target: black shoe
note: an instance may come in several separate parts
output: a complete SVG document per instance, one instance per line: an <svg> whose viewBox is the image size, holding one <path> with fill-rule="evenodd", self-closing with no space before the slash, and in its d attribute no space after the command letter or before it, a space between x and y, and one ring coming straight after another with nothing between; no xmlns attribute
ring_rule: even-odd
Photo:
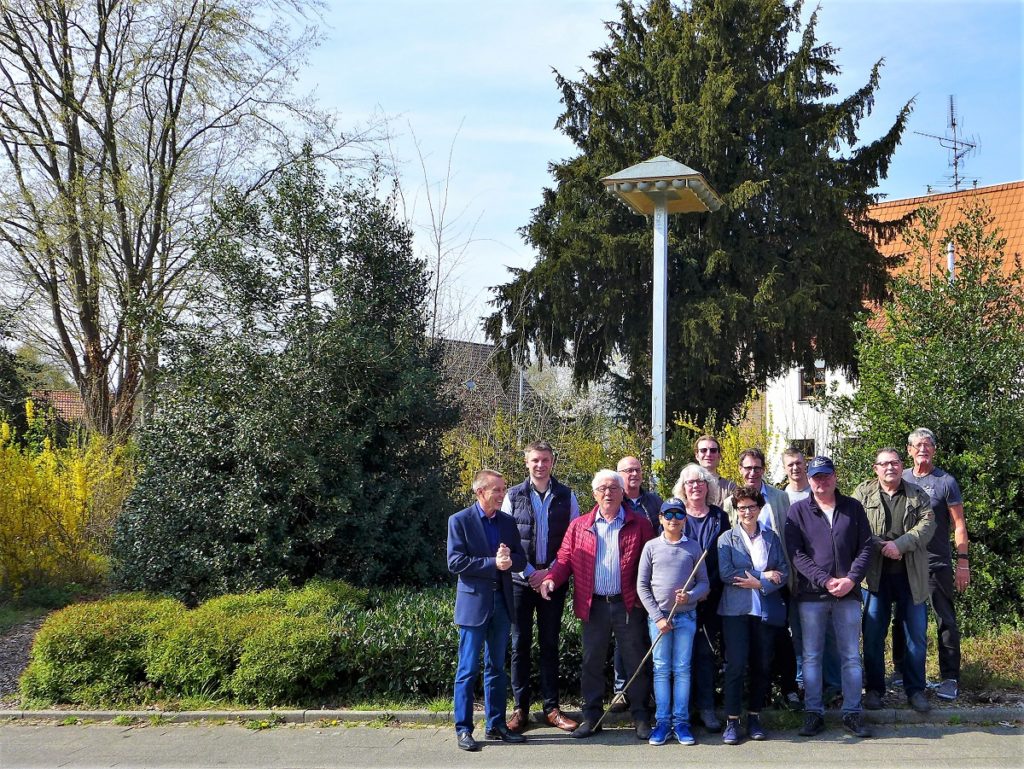
<svg viewBox="0 0 1024 769"><path fill-rule="evenodd" d="M473 752L479 751L480 747L479 743L475 740L470 732L467 731L457 732L457 743L459 748L466 751Z"/></svg>
<svg viewBox="0 0 1024 769"><path fill-rule="evenodd" d="M704 727L710 732L718 732L722 730L723 724L717 717L713 709L702 709L699 714Z"/></svg>
<svg viewBox="0 0 1024 769"><path fill-rule="evenodd" d="M807 737L818 735L823 730L825 725L822 715L815 713L806 713L803 725L797 734Z"/></svg>
<svg viewBox="0 0 1024 769"><path fill-rule="evenodd" d="M931 706L927 696L924 691L916 691L908 697L908 702L912 709L919 713L927 713L931 711Z"/></svg>
<svg viewBox="0 0 1024 769"><path fill-rule="evenodd" d="M577 728L569 734L574 738L581 739L590 737L602 730L602 726L599 725L595 726L595 723L588 720L582 720Z"/></svg>
<svg viewBox="0 0 1024 769"><path fill-rule="evenodd" d="M637 739L645 741L649 739L651 735L651 727L649 721L645 719L635 721L635 730Z"/></svg>
<svg viewBox="0 0 1024 769"><path fill-rule="evenodd" d="M872 736L871 730L863 724L860 713L848 713L843 716L842 723L848 732L855 736L863 738L868 738Z"/></svg>
<svg viewBox="0 0 1024 769"><path fill-rule="evenodd" d="M869 710L881 710L883 707L882 696L876 691L870 690L865 693L862 702L864 709Z"/></svg>
<svg viewBox="0 0 1024 769"><path fill-rule="evenodd" d="M485 735L487 739L517 744L526 742L526 737L520 734L513 733L504 725L499 725L497 728L486 730Z"/></svg>

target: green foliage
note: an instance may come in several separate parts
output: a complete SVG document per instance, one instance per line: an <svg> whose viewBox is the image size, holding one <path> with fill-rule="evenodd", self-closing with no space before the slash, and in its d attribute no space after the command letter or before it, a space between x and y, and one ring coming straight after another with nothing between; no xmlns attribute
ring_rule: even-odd
<svg viewBox="0 0 1024 769"><path fill-rule="evenodd" d="M859 387L853 397L830 397L828 404L837 434L855 436L837 447L834 454L848 488L869 474L875 451L882 446L905 447L908 433L920 425L935 431L939 444L935 463L956 477L962 490L971 546L972 585L957 604L965 631L974 633L1002 623L1020 624L1024 619L1024 556L1019 545L1024 539L1024 521L1018 513L1024 506L1024 370L1020 351L1024 350L1024 271L1019 263L1006 264L1002 253L1004 244L988 211L975 205L965 209L962 222L946 232L938 233L936 212L923 208L905 238L912 253L911 270L895 280L891 298L884 306L884 325L859 327ZM941 266L946 243L952 240L957 257L956 278L950 283Z"/></svg>
<svg viewBox="0 0 1024 769"><path fill-rule="evenodd" d="M649 467L650 442L647 437L615 422L599 410L563 416L556 411L542 413L528 412L510 415L499 409L495 411L489 422L480 424L463 424L445 436L446 451L460 467L459 488L465 493L461 501L468 504L473 499L470 491L473 474L484 466L501 472L510 486L520 482L526 477L523 449L531 441L543 438L549 441L557 452L554 475L576 492L582 509L591 506L590 486L593 475L598 469L615 468L619 459L626 455L638 456Z"/></svg>
<svg viewBox="0 0 1024 769"><path fill-rule="evenodd" d="M19 431L25 429L23 405L28 393L28 389L16 355L7 346L10 336L10 313L4 308L0 307L0 421L12 425Z"/></svg>
<svg viewBox="0 0 1024 769"><path fill-rule="evenodd" d="M32 660L20 684L24 697L50 702L94 705L151 700L156 695L173 698L229 699L257 706L305 701L334 687L338 669L339 627L344 626L343 618L365 613L367 592L341 582L313 581L301 589L277 589L218 597L189 612L177 601L129 593L106 601L80 604L55 613L43 624L32 652Z"/></svg>
<svg viewBox="0 0 1024 769"><path fill-rule="evenodd" d="M649 413L651 328L652 223L632 213L604 189L601 178L657 155L666 154L704 173L725 200L719 212L671 216L669 227L668 413L692 413L701 421L711 409L728 421L751 388L787 366L822 358L830 365L851 365L855 341L851 324L866 299L883 295L887 267L860 225L905 127L909 103L882 137L858 145L859 122L871 112L882 61L872 68L863 87L845 98L838 95L836 49L815 39L815 15L801 28L801 4L777 0L696 0L683 4L654 0L642 4L619 0L620 20L607 23L609 41L591 54L591 69L574 80L555 74L565 108L557 124L578 148L577 156L550 165L556 186L545 191L522 235L540 254L532 270L514 270L511 281L496 288L496 312L485 322L488 335L506 348L509 364L536 356L572 365L576 382L594 382L610 374L617 360L626 362L627 375L616 379L621 406L639 422Z"/></svg>
<svg viewBox="0 0 1024 769"><path fill-rule="evenodd" d="M138 440L144 469L118 526L114 550L117 580L124 586L174 594L191 603L226 592L264 588L284 580L300 584L313 577L342 578L357 585L430 583L443 575L445 523L454 506L444 494L452 486L441 451L442 433L455 424L456 412L440 398L440 352L425 338L424 265L413 257L410 232L372 187L328 187L309 154L292 170L281 175L273 193L258 202L231 196L200 243L200 259L210 268L215 291L203 299L208 310L195 324L179 327L171 341L168 392ZM416 521L415 536L394 536L412 520Z"/></svg>
<svg viewBox="0 0 1024 769"><path fill-rule="evenodd" d="M184 609L179 602L169 599L155 599L136 594L127 594L108 600L74 605L56 612L48 618L35 638L28 666L20 682L22 697L53 702L67 702L93 706L124 700L137 699L139 688L145 680L146 651L162 630L182 615Z"/></svg>

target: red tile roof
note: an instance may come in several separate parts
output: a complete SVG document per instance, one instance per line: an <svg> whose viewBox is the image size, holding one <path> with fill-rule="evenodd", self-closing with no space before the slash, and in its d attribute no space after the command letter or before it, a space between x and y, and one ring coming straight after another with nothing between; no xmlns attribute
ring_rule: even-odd
<svg viewBox="0 0 1024 769"><path fill-rule="evenodd" d="M982 202L987 206L1002 237L1006 239L1004 268L1008 273L1014 264L1013 256L1024 257L1024 181L883 202L870 208L868 213L871 218L881 222L895 222L923 206L937 208L939 217L938 234L942 233L964 220L963 211L975 202ZM888 257L907 256L908 247L898 234L890 240L876 243L879 252ZM932 265L944 270L946 266L944 249L935 256L936 262ZM897 268L897 272L912 266L905 264Z"/></svg>
<svg viewBox="0 0 1024 769"><path fill-rule="evenodd" d="M57 416L65 422L84 421L85 417L85 408L80 393L76 390L69 391L59 390L33 390L29 396L36 404L50 404L56 412Z"/></svg>

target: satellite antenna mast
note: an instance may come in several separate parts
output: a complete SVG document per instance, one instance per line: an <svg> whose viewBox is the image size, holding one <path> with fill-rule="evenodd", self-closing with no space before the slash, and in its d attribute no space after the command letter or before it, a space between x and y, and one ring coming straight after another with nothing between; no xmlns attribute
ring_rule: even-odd
<svg viewBox="0 0 1024 769"><path fill-rule="evenodd" d="M952 136L942 136L919 132L914 132L920 135L938 140L941 146L951 151L953 171L953 187L955 191L959 191L961 182L960 169L960 163L968 154L977 148L977 143L958 137L958 125L954 95L949 95L949 111L948 126Z"/></svg>

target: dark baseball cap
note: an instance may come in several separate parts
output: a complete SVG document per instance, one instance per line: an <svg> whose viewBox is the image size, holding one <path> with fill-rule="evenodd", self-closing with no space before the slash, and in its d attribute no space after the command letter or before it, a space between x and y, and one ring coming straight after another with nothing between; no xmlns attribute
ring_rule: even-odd
<svg viewBox="0 0 1024 769"><path fill-rule="evenodd" d="M677 511L686 512L685 504L679 498L670 498L661 505L660 512L663 514L669 511Z"/></svg>
<svg viewBox="0 0 1024 769"><path fill-rule="evenodd" d="M810 462L807 467L807 473L808 477L824 474L835 474L835 469L834 464L830 458L823 456L815 456Z"/></svg>

